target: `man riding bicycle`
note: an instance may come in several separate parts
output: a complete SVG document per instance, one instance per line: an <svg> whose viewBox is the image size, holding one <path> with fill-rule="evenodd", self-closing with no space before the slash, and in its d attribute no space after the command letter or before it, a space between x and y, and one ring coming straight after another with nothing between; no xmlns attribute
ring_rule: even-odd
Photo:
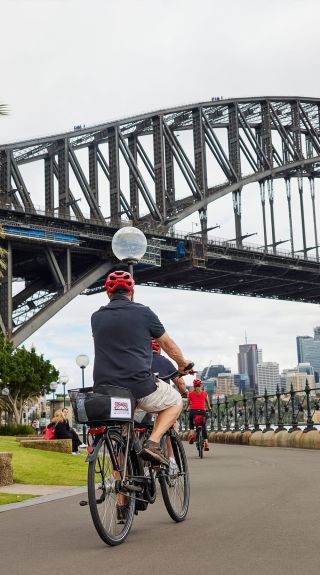
<svg viewBox="0 0 320 575"><path fill-rule="evenodd" d="M202 415L205 422L207 416L206 412L206 408L211 412L211 408L207 392L202 389L202 381L199 379L194 379L193 384L194 390L189 393L188 402L186 407L186 411L190 405L189 422L190 431L189 436L189 443L192 444L195 438L194 425L194 417L197 415ZM204 423L203 428L203 437L205 441L204 447L205 451L209 451L208 437L207 432L206 426Z"/></svg>
<svg viewBox="0 0 320 575"><path fill-rule="evenodd" d="M186 374L191 370L185 369L191 362L184 357L180 349L169 336L158 318L150 308L133 301L134 281L130 273L120 270L109 274L105 283L107 294L110 301L107 305L102 307L92 315L91 322L94 341L95 356L93 377L94 381L94 390L103 392L103 385L114 385L130 389L137 402L137 407L147 412L159 414L149 439L144 444L140 456L154 463L169 464L160 446L160 441L164 433L174 424L181 412L183 403L180 394L172 387L160 379L155 378L151 368L152 360L152 349L151 340L155 339L166 353L176 362L180 373Z"/></svg>

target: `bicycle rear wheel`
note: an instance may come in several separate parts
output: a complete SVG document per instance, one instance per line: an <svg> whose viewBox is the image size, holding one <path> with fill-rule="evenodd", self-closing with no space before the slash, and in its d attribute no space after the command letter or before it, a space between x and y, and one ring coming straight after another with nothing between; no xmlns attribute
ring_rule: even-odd
<svg viewBox="0 0 320 575"><path fill-rule="evenodd" d="M198 441L197 445L199 454L199 456L202 460L203 456L203 451L204 445L203 436L203 432L202 428L199 428L198 431Z"/></svg>
<svg viewBox="0 0 320 575"><path fill-rule="evenodd" d="M165 506L169 514L174 521L179 522L183 521L187 514L189 506L190 490L189 474L187 460L183 445L179 437L175 434L171 434L170 437L176 464L176 468L172 470L168 469L162 471L159 480L162 494Z"/></svg>
<svg viewBox="0 0 320 575"><path fill-rule="evenodd" d="M121 478L119 473L114 467L113 461L118 465L121 472L123 465L126 445L124 439L117 431L111 430L108 432L109 442L109 447L105 437L101 438L95 447L93 460L89 462L88 475L88 495L90 510L93 522L99 535L104 542L112 546L119 545L125 540L128 535L132 525L134 515L135 503L135 494L125 495L119 492L119 487ZM133 476L133 468L130 456L128 456L127 465L127 476Z"/></svg>

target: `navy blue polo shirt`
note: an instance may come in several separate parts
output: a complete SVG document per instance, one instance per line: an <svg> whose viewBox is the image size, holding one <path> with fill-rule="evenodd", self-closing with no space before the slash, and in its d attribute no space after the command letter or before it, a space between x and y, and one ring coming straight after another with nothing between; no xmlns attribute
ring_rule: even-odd
<svg viewBox="0 0 320 575"><path fill-rule="evenodd" d="M129 388L136 398L147 396L156 390L155 378L151 369L152 361L152 350L151 339L160 337L165 333L165 329L156 315L149 307L131 301L124 296L119 295L114 297L106 306L102 307L92 315L91 322L94 341L95 355L93 375L95 389L102 385L114 385Z"/></svg>
<svg viewBox="0 0 320 575"><path fill-rule="evenodd" d="M177 368L173 365L171 361L157 352L153 352L152 367L152 372L159 375L157 376L168 383L170 383L170 376L175 372L177 372ZM177 374L173 377L177 377Z"/></svg>

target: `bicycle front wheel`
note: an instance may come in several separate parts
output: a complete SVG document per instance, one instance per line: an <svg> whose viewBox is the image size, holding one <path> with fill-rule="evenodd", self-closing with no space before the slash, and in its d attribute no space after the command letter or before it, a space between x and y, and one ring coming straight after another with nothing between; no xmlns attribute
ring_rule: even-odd
<svg viewBox="0 0 320 575"><path fill-rule="evenodd" d="M89 462L88 475L88 495L90 510L93 522L99 535L104 542L112 546L121 544L127 537L131 528L134 516L135 502L134 494L127 495L119 491L119 485L121 484L122 472L125 456L125 442L121 435L116 431L110 430L108 433L108 441L105 437L101 438L95 447L93 460ZM127 464L127 476L133 476L133 469L130 457L128 457Z"/></svg>
<svg viewBox="0 0 320 575"><path fill-rule="evenodd" d="M179 522L184 520L188 512L190 495L190 486L187 459L182 442L176 434L172 434L170 437L171 442L176 465L172 468L163 471L159 478L161 490L165 506L169 514L174 521Z"/></svg>
<svg viewBox="0 0 320 575"><path fill-rule="evenodd" d="M203 435L203 431L201 427L198 431L198 448L199 456L202 460L203 456L203 450L204 446Z"/></svg>

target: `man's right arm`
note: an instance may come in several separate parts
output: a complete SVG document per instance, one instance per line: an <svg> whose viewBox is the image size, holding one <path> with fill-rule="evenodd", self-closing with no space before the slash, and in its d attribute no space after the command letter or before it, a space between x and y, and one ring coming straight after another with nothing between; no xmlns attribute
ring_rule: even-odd
<svg viewBox="0 0 320 575"><path fill-rule="evenodd" d="M173 360L177 363L179 372L186 375L188 372L185 371L185 367L191 363L191 360L185 359L180 349L174 341L170 337L166 331L162 336L155 339L159 343L164 352Z"/></svg>

